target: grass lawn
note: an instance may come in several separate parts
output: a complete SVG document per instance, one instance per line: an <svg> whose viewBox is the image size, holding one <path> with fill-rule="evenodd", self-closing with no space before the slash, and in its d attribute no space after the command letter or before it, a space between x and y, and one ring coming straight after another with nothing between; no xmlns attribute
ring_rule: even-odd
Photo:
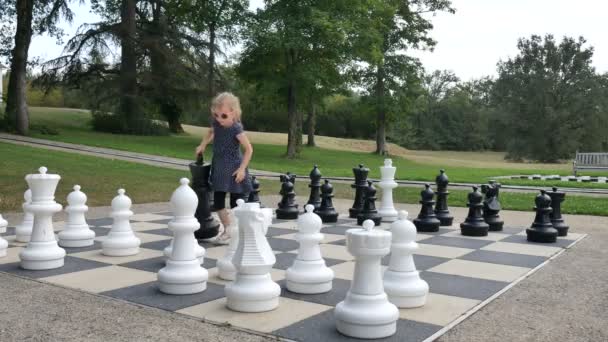
<svg viewBox="0 0 608 342"><path fill-rule="evenodd" d="M56 191L56 201L66 206L65 199L75 183L79 184L87 195L89 206L108 206L115 195L118 188L124 187L134 203L164 202L169 200L171 194L179 184L179 177L190 177L189 172L156 167L117 160L107 159L9 144L0 143L0 154L3 158L4 166L0 175L0 186L3 190L0 194L0 212L13 211L20 211L23 200L23 192L28 188L24 178L27 173L36 173L39 166L46 166L50 173L59 173L62 178ZM599 215L608 216L608 207L605 199L601 198L569 195L563 205L563 213ZM531 211L534 201L534 194L502 192L501 197L504 209ZM420 188L400 187L394 191L395 202L408 203L418 203ZM465 206L467 191L455 190L450 193L449 206ZM348 184L334 183L336 197L350 199L354 197L353 191ZM280 188L278 180L261 180L262 194L277 194ZM298 194L308 194L307 182L299 181L295 186ZM275 207L274 203L267 203L268 206Z"/></svg>
<svg viewBox="0 0 608 342"><path fill-rule="evenodd" d="M41 134L35 129L31 130L34 137L73 143L187 159L192 159L195 146L200 142L200 137L185 134L161 137L149 136L135 136L100 133L91 131L88 123L90 116L87 111L44 108L31 108L32 123L36 126L44 125L59 130L59 135L49 135ZM379 178L379 166L383 164L384 157L368 153L304 147L298 159L288 160L284 158L285 146L266 144L254 144L254 156L251 163L251 168L260 170L295 173L301 176L307 176L314 164L318 164L324 176L352 176L352 168L361 163L371 168L370 177ZM563 164L556 164L554 169L548 168L545 163L537 169L526 168L518 169L467 167L452 165L446 160L445 170L452 182L484 183L491 178L498 176L525 174L568 174ZM417 162L400 157L392 156L393 162L398 169L396 178L433 182L440 168L435 161L429 164ZM537 185L541 187L556 186L561 187L608 188L608 183L580 183L556 181L546 182L537 182L526 180L509 180L504 180L503 184L522 185ZM211 148L207 149L206 158L210 157ZM477 161L474 165L480 165Z"/></svg>

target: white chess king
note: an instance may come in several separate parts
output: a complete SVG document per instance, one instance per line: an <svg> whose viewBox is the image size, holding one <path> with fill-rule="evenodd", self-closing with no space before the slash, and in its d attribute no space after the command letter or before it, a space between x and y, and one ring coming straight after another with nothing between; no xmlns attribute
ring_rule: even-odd
<svg viewBox="0 0 608 342"><path fill-rule="evenodd" d="M384 159L384 166L380 166L381 179L378 185L382 190L382 197L381 204L378 210L378 214L382 217L382 221L389 222L394 222L397 218L397 212L394 207L393 198L393 189L398 186L394 179L396 168L392 164L392 159Z"/></svg>
<svg viewBox="0 0 608 342"><path fill-rule="evenodd" d="M21 267L30 270L44 270L58 268L64 266L64 259L66 254L65 250L59 247L55 238L52 219L52 215L62 210L62 206L54 201L56 188L61 177L56 174L47 174L47 167L39 167L39 174L29 174L25 178L31 190L32 200L30 204L26 205L26 210L32 213L34 218L33 228L31 237L25 249L20 252L19 257L21 261Z"/></svg>

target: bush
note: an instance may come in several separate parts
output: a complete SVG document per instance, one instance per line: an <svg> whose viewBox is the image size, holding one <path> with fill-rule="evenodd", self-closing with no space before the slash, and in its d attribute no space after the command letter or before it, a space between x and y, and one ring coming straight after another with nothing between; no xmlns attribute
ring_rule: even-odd
<svg viewBox="0 0 608 342"><path fill-rule="evenodd" d="M95 131L117 134L153 135L169 135L169 129L166 123L146 118L140 119L134 127L123 128L123 123L120 117L110 113L99 111L93 111L91 124Z"/></svg>
<svg viewBox="0 0 608 342"><path fill-rule="evenodd" d="M93 130L101 132L112 133L119 134L117 133L122 133L122 129L120 119L115 115L108 113L97 111L92 111L92 120L91 122Z"/></svg>

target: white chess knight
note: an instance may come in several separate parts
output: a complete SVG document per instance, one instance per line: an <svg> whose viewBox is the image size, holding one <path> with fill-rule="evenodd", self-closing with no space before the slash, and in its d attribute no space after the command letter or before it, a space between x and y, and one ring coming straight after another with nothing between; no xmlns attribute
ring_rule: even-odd
<svg viewBox="0 0 608 342"><path fill-rule="evenodd" d="M95 232L90 229L85 218L85 214L88 210L88 206L86 205L87 197L81 190L80 192L81 187L79 185L75 185L72 192L67 197L68 206L64 209L67 214L67 221L63 230L58 235L59 245L63 247L82 247L94 245Z"/></svg>
<svg viewBox="0 0 608 342"><path fill-rule="evenodd" d="M195 244L198 246L193 233L201 227L194 215L199 202L196 193L188 186L189 180L183 177L180 181L180 185L173 193L170 201L171 207L174 217L168 224L174 235L171 253L165 267L159 270L158 275L159 289L164 293L180 295L198 293L207 289L208 271L201 266L201 261L197 258Z"/></svg>
<svg viewBox="0 0 608 342"><path fill-rule="evenodd" d="M392 164L392 159L384 159L384 166L380 166L381 179L378 185L382 190L382 197L381 204L378 210L378 214L381 216L383 221L388 222L394 222L397 218L397 212L394 207L393 198L393 189L399 185L394 180L396 169Z"/></svg>
<svg viewBox="0 0 608 342"><path fill-rule="evenodd" d="M305 208L306 213L298 217L298 232L296 235L296 239L300 244L297 257L294 261L293 265L286 270L286 285L288 290L292 292L304 294L315 294L329 292L332 288L332 283L334 276L333 270L327 267L321 253L319 245L324 236L320 232L322 225L322 220L318 215L313 213L314 206L308 203Z"/></svg>
<svg viewBox="0 0 608 342"><path fill-rule="evenodd" d="M113 223L110 231L107 236L102 242L102 254L109 256L125 256L134 255L139 253L140 239L136 237L131 227L129 219L134 213L130 210L132 203L131 199L125 194L125 189L119 189L118 194L111 202Z"/></svg>
<svg viewBox="0 0 608 342"><path fill-rule="evenodd" d="M362 228L349 229L346 233L346 240L347 249L355 258L355 267L353 279L345 300L337 304L334 311L337 331L345 335L357 338L372 339L388 337L396 333L396 323L399 317L399 311L395 305L389 302L383 286L381 267L381 258L389 253L391 241L391 232L378 229L373 229L375 224L372 220L365 220Z"/></svg>
<svg viewBox="0 0 608 342"><path fill-rule="evenodd" d="M232 263L232 259L235 253L239 243L239 236L238 219L234 213L241 208L242 208L245 203L244 199L237 199L237 207L232 209L231 225L225 229L230 229L230 242L225 254L217 263L218 273L218 278L226 280L235 280L236 276L236 269ZM264 225L263 234L266 235L269 227L272 223L273 212L272 208L262 208L260 209L264 216ZM248 203L249 206L259 208L259 203Z"/></svg>
<svg viewBox="0 0 608 342"><path fill-rule="evenodd" d="M18 242L29 242L32 233L33 225L33 215L27 208L31 202L32 196L31 189L29 189L24 192L24 202L22 205L24 215L21 224L17 225L15 231L16 236L15 240Z"/></svg>
<svg viewBox="0 0 608 342"><path fill-rule="evenodd" d="M1 235L0 237L0 257L5 257L7 254L8 243ZM6 232L6 230L8 223L2 216L0 213L0 234Z"/></svg>
<svg viewBox="0 0 608 342"><path fill-rule="evenodd" d="M280 286L271 279L270 272L276 260L275 256L263 232L266 221L263 213L259 207L259 203L244 203L240 202L239 209L233 212L238 219L239 241L237 249L232 260L237 272L235 281L229 283L224 287L227 300L227 307L232 310L242 312L260 312L269 311L277 308L279 304Z"/></svg>
<svg viewBox="0 0 608 342"><path fill-rule="evenodd" d="M61 177L56 174L47 174L47 167L39 167L39 174L29 174L25 178L31 190L32 198L31 203L26 205L26 209L34 215L34 222L31 237L25 249L22 250L19 255L21 267L28 270L44 270L58 268L64 266L64 259L66 254L65 250L59 247L55 238L52 219L52 215L62 210L62 206L54 201L56 188Z"/></svg>
<svg viewBox="0 0 608 342"><path fill-rule="evenodd" d="M392 236L391 255L388 269L384 272L384 287L390 302L401 308L410 308L419 307L424 305L429 291L429 287L427 283L419 277L419 273L416 269L413 257L413 253L418 249L418 245L415 240L417 231L415 225L407 219L407 212L403 211L399 211L398 220L392 223L391 228Z"/></svg>

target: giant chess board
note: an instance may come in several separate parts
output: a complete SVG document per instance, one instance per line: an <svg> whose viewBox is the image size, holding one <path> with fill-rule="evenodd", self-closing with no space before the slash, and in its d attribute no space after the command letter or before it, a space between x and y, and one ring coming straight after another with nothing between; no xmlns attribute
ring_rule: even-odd
<svg viewBox="0 0 608 342"><path fill-rule="evenodd" d="M336 331L333 313L334 306L344 298L349 288L354 268L353 257L346 251L344 234L348 229L356 226L355 220L341 216L336 224L324 224L322 231L325 237L321 245L321 250L328 266L336 272L332 291L317 295L305 295L292 293L286 290L284 278L285 271L296 257L298 243L295 239L296 221L275 220L267 233L268 240L276 255L277 261L271 273L273 278L282 288L280 306L274 311L250 314L230 311L225 306L224 286L227 282L217 277L216 261L223 256L228 246L202 244L206 249L204 267L209 270L208 289L203 293L179 296L163 294L158 290L155 273L166 264L162 251L172 238L167 223L171 218L170 213L135 214L131 220L133 229L142 242L139 255L124 257L109 257L101 254L101 242L110 230L111 218L87 220L97 236L94 246L81 248L66 248L65 267L42 271L28 271L20 268L18 254L25 244L16 242L13 228L9 227L4 236L9 242L8 256L0 259L0 271L80 290L195 317L209 322L224 323L243 329L299 341L337 341L356 340L341 335ZM428 282L430 290L426 306L414 309L401 309L396 334L385 341L430 341L436 338L539 268L584 237L584 235L571 233L553 244L530 243L526 240L525 227L507 227L501 232L491 232L485 237L461 237L459 227L455 225L433 233L421 233L416 237L420 247L414 257L422 278ZM57 221L54 228L59 231L64 224ZM383 259L383 265L388 265L388 256ZM389 224L383 223L380 228L388 228Z"/></svg>

